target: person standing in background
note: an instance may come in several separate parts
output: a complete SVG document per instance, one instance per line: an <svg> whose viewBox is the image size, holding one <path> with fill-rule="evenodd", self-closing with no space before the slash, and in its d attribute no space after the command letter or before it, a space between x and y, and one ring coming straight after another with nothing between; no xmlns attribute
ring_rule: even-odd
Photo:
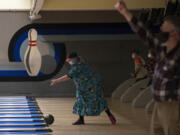
<svg viewBox="0 0 180 135"><path fill-rule="evenodd" d="M140 56L138 51L137 50L133 50L131 54L133 54L131 56L134 61L134 67L135 65L134 72L135 73L131 73L131 77L137 78L136 79L135 83L136 83L142 80L147 78L147 72L145 68L144 67L145 63L142 57Z"/></svg>
<svg viewBox="0 0 180 135"><path fill-rule="evenodd" d="M126 6L125 2L122 0L118 0L115 6L118 12L124 16L132 28L147 45L156 52L156 64L154 73L153 77L152 90L153 98L155 101L155 103L152 117L150 135L179 135L180 133L180 76L180 18L175 16L169 16L165 18L161 27L161 32L155 37L149 30L145 28L142 22L138 20L135 16L132 15Z"/></svg>

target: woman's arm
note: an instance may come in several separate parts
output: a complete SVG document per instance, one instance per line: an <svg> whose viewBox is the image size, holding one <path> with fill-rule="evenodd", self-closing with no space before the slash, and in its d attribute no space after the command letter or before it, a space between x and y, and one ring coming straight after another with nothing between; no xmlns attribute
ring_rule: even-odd
<svg viewBox="0 0 180 135"><path fill-rule="evenodd" d="M56 79L51 80L50 86L53 86L58 83L66 81L72 79L67 75L65 75L61 77Z"/></svg>

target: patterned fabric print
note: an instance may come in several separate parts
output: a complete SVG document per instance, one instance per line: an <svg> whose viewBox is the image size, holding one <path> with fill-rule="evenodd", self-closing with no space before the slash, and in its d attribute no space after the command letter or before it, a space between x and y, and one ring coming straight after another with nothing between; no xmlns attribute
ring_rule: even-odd
<svg viewBox="0 0 180 135"><path fill-rule="evenodd" d="M148 72L150 78L152 79L153 77L155 67L156 63L156 60L154 59L149 59L145 66L144 66Z"/></svg>
<svg viewBox="0 0 180 135"><path fill-rule="evenodd" d="M105 108L107 108L107 103L103 95L103 88L100 82L100 80L99 76L95 75L97 74L91 70L88 65L85 61L84 61L80 63L72 66L72 69L69 71L68 76L72 78L75 84L76 88L76 101L73 108L73 113L76 114L83 116L95 116L100 115L101 112L104 111Z"/></svg>
<svg viewBox="0 0 180 135"><path fill-rule="evenodd" d="M152 88L153 96L156 101L166 101L169 99L180 100L180 82L179 84L180 76L180 42L171 52L167 53L166 52L166 48L164 44L160 42L157 38L153 36L153 34L145 28L143 24L134 17L133 17L131 21L132 22L129 22L132 28L145 42L145 43L149 45L150 49L154 49L155 50L157 55L156 60L157 63L156 64L154 73L153 78L153 83Z"/></svg>

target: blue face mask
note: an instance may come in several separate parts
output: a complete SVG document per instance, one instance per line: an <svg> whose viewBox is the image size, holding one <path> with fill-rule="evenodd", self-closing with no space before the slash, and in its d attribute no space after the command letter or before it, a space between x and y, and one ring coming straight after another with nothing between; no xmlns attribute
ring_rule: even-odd
<svg viewBox="0 0 180 135"><path fill-rule="evenodd" d="M73 65L73 62L71 61L68 63L71 65Z"/></svg>

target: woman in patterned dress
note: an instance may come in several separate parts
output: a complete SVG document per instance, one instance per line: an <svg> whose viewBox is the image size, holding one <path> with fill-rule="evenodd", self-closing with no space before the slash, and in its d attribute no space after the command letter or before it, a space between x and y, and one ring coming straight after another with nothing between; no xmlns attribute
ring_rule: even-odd
<svg viewBox="0 0 180 135"><path fill-rule="evenodd" d="M68 74L61 77L60 78L51 80L51 86L55 85L57 83L72 79L73 79L74 83L76 87L76 100L73 109L73 113L79 115L79 119L73 123L71 124L75 125L79 125L84 124L84 116L97 116L101 114L104 110L111 121L112 125L116 123L116 119L115 118L112 114L109 109L106 101L104 98L103 92L103 88L99 77L96 73L92 71L88 64L77 55L78 54L74 52L69 55L69 56L66 60L71 66L72 67Z"/></svg>

